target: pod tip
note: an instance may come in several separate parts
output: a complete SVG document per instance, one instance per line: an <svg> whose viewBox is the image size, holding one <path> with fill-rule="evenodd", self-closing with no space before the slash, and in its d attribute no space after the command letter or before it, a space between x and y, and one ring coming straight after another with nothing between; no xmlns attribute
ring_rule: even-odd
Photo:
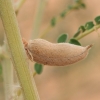
<svg viewBox="0 0 100 100"><path fill-rule="evenodd" d="M88 44L87 49L89 49L94 45L92 44L90 45L89 46Z"/></svg>

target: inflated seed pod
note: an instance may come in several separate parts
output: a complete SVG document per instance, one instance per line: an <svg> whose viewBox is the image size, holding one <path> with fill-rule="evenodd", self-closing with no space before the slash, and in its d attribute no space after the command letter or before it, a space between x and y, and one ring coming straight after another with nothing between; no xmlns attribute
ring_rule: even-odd
<svg viewBox="0 0 100 100"><path fill-rule="evenodd" d="M67 43L52 43L42 39L37 39L31 40L27 43L23 38L23 43L27 54L28 56L31 61L35 61L42 64L46 65L57 66L62 66L72 64L77 62L83 59L87 56L89 49L93 46L91 45L84 47L80 46Z"/></svg>

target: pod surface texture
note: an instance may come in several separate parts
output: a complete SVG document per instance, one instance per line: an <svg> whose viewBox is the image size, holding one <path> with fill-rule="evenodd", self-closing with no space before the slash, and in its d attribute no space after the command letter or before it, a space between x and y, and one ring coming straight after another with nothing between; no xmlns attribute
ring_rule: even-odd
<svg viewBox="0 0 100 100"><path fill-rule="evenodd" d="M35 61L42 64L46 65L57 66L63 66L67 65L72 64L81 60L85 58L88 54L89 49L93 46L91 45L84 47L72 44L66 43L52 43L47 41L43 39L33 39L35 40L30 40L28 43L24 42L24 39L23 42L24 46L27 54L29 58L31 61Z"/></svg>

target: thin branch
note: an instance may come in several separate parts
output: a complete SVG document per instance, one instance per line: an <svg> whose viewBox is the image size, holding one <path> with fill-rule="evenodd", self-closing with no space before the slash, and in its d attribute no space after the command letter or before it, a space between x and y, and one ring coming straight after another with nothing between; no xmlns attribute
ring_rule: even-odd
<svg viewBox="0 0 100 100"><path fill-rule="evenodd" d="M87 30L79 35L79 36L74 39L78 40L84 37L94 31L95 31L100 28L100 25L95 25L92 29L88 30Z"/></svg>
<svg viewBox="0 0 100 100"><path fill-rule="evenodd" d="M15 10L16 14L17 14L19 10L22 6L26 0L20 0L16 3L15 8Z"/></svg>
<svg viewBox="0 0 100 100"><path fill-rule="evenodd" d="M44 10L47 0L40 0L38 1L38 5L37 9L38 7L36 14L34 22L34 26L31 38L33 39L38 37L39 32L42 19L43 13L44 15Z"/></svg>

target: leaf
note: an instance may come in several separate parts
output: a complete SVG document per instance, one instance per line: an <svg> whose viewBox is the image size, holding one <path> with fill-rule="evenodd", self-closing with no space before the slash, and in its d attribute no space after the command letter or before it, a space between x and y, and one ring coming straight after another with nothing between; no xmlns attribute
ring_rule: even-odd
<svg viewBox="0 0 100 100"><path fill-rule="evenodd" d="M85 27L84 26L80 26L79 29L79 30L81 33L85 31Z"/></svg>
<svg viewBox="0 0 100 100"><path fill-rule="evenodd" d="M70 39L69 43L71 44L80 45L81 46L80 42L78 40L74 39Z"/></svg>
<svg viewBox="0 0 100 100"><path fill-rule="evenodd" d="M81 32L82 34L85 30L85 27L84 26L80 26L78 30L74 35L73 37L75 38L76 37L80 35Z"/></svg>
<svg viewBox="0 0 100 100"><path fill-rule="evenodd" d="M58 38L57 42L59 43L66 42L68 36L66 35L68 34L61 34Z"/></svg>
<svg viewBox="0 0 100 100"><path fill-rule="evenodd" d="M43 69L43 65L38 63L35 63L34 68L37 74L41 74Z"/></svg>
<svg viewBox="0 0 100 100"><path fill-rule="evenodd" d="M51 26L55 26L56 24L56 18L54 16L51 20Z"/></svg>
<svg viewBox="0 0 100 100"><path fill-rule="evenodd" d="M98 16L94 19L96 23L96 24L100 24L100 16Z"/></svg>
<svg viewBox="0 0 100 100"><path fill-rule="evenodd" d="M0 76L2 73L2 65L0 63Z"/></svg>
<svg viewBox="0 0 100 100"><path fill-rule="evenodd" d="M94 27L94 25L92 21L91 22L87 22L85 25L85 29L88 30Z"/></svg>

